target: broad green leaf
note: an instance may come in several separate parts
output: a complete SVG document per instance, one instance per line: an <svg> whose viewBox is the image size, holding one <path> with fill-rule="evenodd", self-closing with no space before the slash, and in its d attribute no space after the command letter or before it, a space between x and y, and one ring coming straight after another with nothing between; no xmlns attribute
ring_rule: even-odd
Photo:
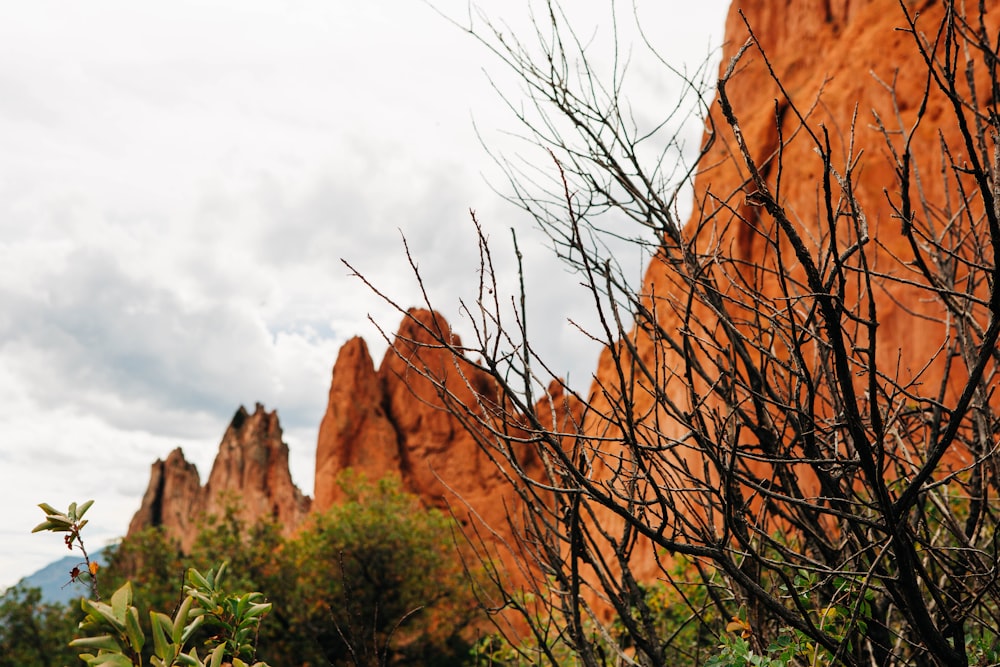
<svg viewBox="0 0 1000 667"><path fill-rule="evenodd" d="M190 596L186 596L175 616L171 635L174 644L182 645L182 639L184 639L185 629L188 625L188 618L194 599Z"/></svg>
<svg viewBox="0 0 1000 667"><path fill-rule="evenodd" d="M130 606L127 611L126 616L126 633L132 648L140 654L145 643L145 637L139 623L139 616L138 611L134 606Z"/></svg>
<svg viewBox="0 0 1000 667"><path fill-rule="evenodd" d="M251 606L244 614L244 618L253 618L261 616L269 612L272 608L272 603L259 603Z"/></svg>
<svg viewBox="0 0 1000 667"><path fill-rule="evenodd" d="M84 515L94 503L93 499L86 501L83 505L78 508L77 515L78 520L84 516Z"/></svg>
<svg viewBox="0 0 1000 667"><path fill-rule="evenodd" d="M242 617L244 613L249 606L250 602L250 594L246 594L239 597L236 601L236 606L235 610L233 614L236 618Z"/></svg>
<svg viewBox="0 0 1000 667"><path fill-rule="evenodd" d="M131 582L127 582L122 586L112 595L111 602L111 607L115 618L124 624L127 608L131 605L132 597L132 593Z"/></svg>
<svg viewBox="0 0 1000 667"><path fill-rule="evenodd" d="M91 623L96 627L103 625L107 625L114 629L116 632L121 633L125 631L124 619L120 620L116 618L112 608L107 604L82 598L80 603L83 610L89 614L91 619Z"/></svg>
<svg viewBox="0 0 1000 667"><path fill-rule="evenodd" d="M55 528L58 525L48 520L37 525L33 528L31 532L34 533L51 530Z"/></svg>
<svg viewBox="0 0 1000 667"><path fill-rule="evenodd" d="M180 645L186 645L195 631L205 622L205 615L199 615L190 623L185 627L181 639Z"/></svg>
<svg viewBox="0 0 1000 667"><path fill-rule="evenodd" d="M87 664L97 667L133 667L132 661L125 656L119 653L105 653L95 657Z"/></svg>
<svg viewBox="0 0 1000 667"><path fill-rule="evenodd" d="M69 645L76 648L95 649L109 651L120 651L121 647L116 638L109 634L87 637L83 637L72 640Z"/></svg>
<svg viewBox="0 0 1000 667"><path fill-rule="evenodd" d="M211 659L208 667L221 667L222 663L225 653L225 644L221 644L215 648L211 655Z"/></svg>
<svg viewBox="0 0 1000 667"><path fill-rule="evenodd" d="M190 583L197 588L206 589L211 589L209 582L199 571L194 568L189 568L187 575Z"/></svg>
<svg viewBox="0 0 1000 667"><path fill-rule="evenodd" d="M46 515L57 515L62 513L50 505L46 503L39 503L37 507L41 508Z"/></svg>
<svg viewBox="0 0 1000 667"><path fill-rule="evenodd" d="M173 625L171 619L166 615L160 612L150 611L150 616L152 632L154 644L154 653L161 658L166 658L169 652L169 643L166 636L173 634Z"/></svg>

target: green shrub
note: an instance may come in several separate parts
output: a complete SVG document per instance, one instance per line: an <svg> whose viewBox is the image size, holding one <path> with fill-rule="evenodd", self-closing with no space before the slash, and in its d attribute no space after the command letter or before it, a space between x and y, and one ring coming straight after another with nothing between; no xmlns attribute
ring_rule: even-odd
<svg viewBox="0 0 1000 667"><path fill-rule="evenodd" d="M80 615L79 609L63 604L48 604L42 602L40 588L17 586L7 589L0 598L0 667L58 667L76 661L76 652L67 645L73 637L73 629Z"/></svg>
<svg viewBox="0 0 1000 667"><path fill-rule="evenodd" d="M133 534L110 550L108 565L91 579L88 558L79 577L93 581L93 599L88 604L88 640L75 646L117 651L135 664L159 664L155 636L160 631L168 638L180 631L177 660L196 647L204 660L207 648L217 650L219 629L234 631L233 622L214 617L215 608L197 596L209 596L198 577L209 579L216 563L223 562L229 591L260 591L271 606L268 621L253 631L257 659L283 665L460 665L470 662L470 624L479 612L454 540L455 521L438 510L427 509L393 477L373 482L348 472L340 481L345 501L323 514L314 515L295 537L286 539L273 521L249 526L240 518L239 498L231 498L223 515L204 518L190 555L158 527ZM62 513L45 505L46 521L38 529L64 533L68 544L83 548L79 535L89 503ZM115 603L103 606L97 594L104 589L116 591L118 610L135 608L133 639L114 624L128 622L129 614L117 617ZM138 611L172 612L179 609L194 595L187 621ZM184 625L199 617L206 618L185 635ZM236 602L242 596L228 596L220 589L211 594ZM63 645L72 635L71 629L63 635Z"/></svg>
<svg viewBox="0 0 1000 667"><path fill-rule="evenodd" d="M71 641L70 646L83 650L79 657L90 667L171 667L175 665L187 667L221 667L224 663L237 667L267 667L266 663L254 661L257 633L261 619L271 608L260 593L228 594L222 586L226 563L203 574L192 568L187 571L183 600L171 616L155 609L148 609L149 631L144 630L140 622L142 615L133 602L132 582L127 582L117 589L108 603L101 601L97 563L90 560L80 533L88 521L82 518L94 501L79 505L72 503L65 513L44 503L40 505L47 518L32 531L64 533L67 546L80 549L84 557L94 599L81 599L81 607L85 616L78 626L82 636ZM142 651L148 646L153 647L148 659ZM199 656L199 647L204 657Z"/></svg>

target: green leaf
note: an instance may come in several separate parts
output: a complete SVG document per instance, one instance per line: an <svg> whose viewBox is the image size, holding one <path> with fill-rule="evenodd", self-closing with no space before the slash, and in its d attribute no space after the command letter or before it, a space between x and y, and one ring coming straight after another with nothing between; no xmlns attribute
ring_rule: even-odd
<svg viewBox="0 0 1000 667"><path fill-rule="evenodd" d="M139 616L138 611L134 606L130 606L127 611L126 618L126 634L132 647L136 653L141 653L143 647L145 643L145 637L139 623Z"/></svg>
<svg viewBox="0 0 1000 667"><path fill-rule="evenodd" d="M187 573L187 575L190 585L201 589L210 590L212 587L207 579L199 571L194 568L190 568Z"/></svg>
<svg viewBox="0 0 1000 667"><path fill-rule="evenodd" d="M237 618L241 618L248 607L250 603L250 594L245 594L236 600L235 609L233 612L233 616Z"/></svg>
<svg viewBox="0 0 1000 667"><path fill-rule="evenodd" d="M197 657L197 653L195 650L192 655L183 654L178 655L175 662L188 667L204 667L204 663Z"/></svg>
<svg viewBox="0 0 1000 667"><path fill-rule="evenodd" d="M186 645L195 631L204 623L206 617L203 615L198 615L192 622L185 627L181 637L180 645Z"/></svg>
<svg viewBox="0 0 1000 667"><path fill-rule="evenodd" d="M51 530L58 525L48 520L37 525L33 528L31 532L34 533Z"/></svg>
<svg viewBox="0 0 1000 667"><path fill-rule="evenodd" d="M81 606L84 611L88 613L87 628L95 628L109 626L119 634L125 631L124 619L120 620L116 618L111 607L104 603L81 598ZM82 629L84 624L80 624Z"/></svg>
<svg viewBox="0 0 1000 667"><path fill-rule="evenodd" d="M45 530L56 532L67 532L72 530L72 522L66 519L65 515L59 514L55 514L46 516L46 521L36 526L32 532L38 532Z"/></svg>
<svg viewBox="0 0 1000 667"><path fill-rule="evenodd" d="M88 662L88 664L97 667L133 667L132 661L125 656L119 653L105 653L99 655Z"/></svg>
<svg viewBox="0 0 1000 667"><path fill-rule="evenodd" d="M209 667L221 667L222 663L225 653L225 644L221 644L212 651Z"/></svg>
<svg viewBox="0 0 1000 667"><path fill-rule="evenodd" d="M259 603L251 606L244 614L244 618L249 619L255 618L263 615L269 612L272 608L272 603Z"/></svg>
<svg viewBox="0 0 1000 667"><path fill-rule="evenodd" d="M150 616L154 645L154 654L162 658L166 658L168 654L170 645L166 637L173 634L173 625L171 619L165 614L158 612L150 611Z"/></svg>
<svg viewBox="0 0 1000 667"><path fill-rule="evenodd" d="M221 589L222 583L226 574L228 565L228 561L223 561L219 566L214 576L213 588L217 590Z"/></svg>
<svg viewBox="0 0 1000 667"><path fill-rule="evenodd" d="M121 646L115 637L109 634L87 637L83 637L72 640L69 644L71 647L89 649L95 649L109 651L121 651Z"/></svg>
<svg viewBox="0 0 1000 667"><path fill-rule="evenodd" d="M83 505L78 508L77 514L77 518L81 519L84 515L94 503L93 499L86 501Z"/></svg>
<svg viewBox="0 0 1000 667"><path fill-rule="evenodd" d="M132 597L132 591L131 582L127 582L122 586L112 595L111 602L111 608L115 617L124 625L127 608L131 605Z"/></svg>
<svg viewBox="0 0 1000 667"><path fill-rule="evenodd" d="M57 515L62 513L50 505L46 503L39 503L37 507L41 508L46 515Z"/></svg>
<svg viewBox="0 0 1000 667"><path fill-rule="evenodd" d="M186 596L174 618L171 636L174 644L181 645L187 641L182 642L182 639L186 640L185 636L185 629L188 625L188 618L194 599L190 596Z"/></svg>

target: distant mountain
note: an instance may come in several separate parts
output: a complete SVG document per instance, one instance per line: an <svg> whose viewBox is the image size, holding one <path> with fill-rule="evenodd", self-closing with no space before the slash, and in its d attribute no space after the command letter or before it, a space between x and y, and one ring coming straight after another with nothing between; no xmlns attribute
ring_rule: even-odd
<svg viewBox="0 0 1000 667"><path fill-rule="evenodd" d="M83 568L83 557L76 552L46 566L32 574L23 578L18 582L19 586L37 588L41 589L43 603L62 604L68 603L80 597L89 595L89 587L83 583L70 581L70 572L75 567ZM102 566L106 564L107 559L103 548L91 554L91 558Z"/></svg>

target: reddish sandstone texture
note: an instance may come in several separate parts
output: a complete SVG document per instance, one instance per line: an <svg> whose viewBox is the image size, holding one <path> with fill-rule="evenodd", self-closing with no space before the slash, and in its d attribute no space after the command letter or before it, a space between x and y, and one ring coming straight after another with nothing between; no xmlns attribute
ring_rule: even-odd
<svg viewBox="0 0 1000 667"><path fill-rule="evenodd" d="M490 378L467 364L457 363L451 353L434 343L439 336L459 347L461 343L440 314L414 308L404 318L394 340L376 372L363 340L353 339L343 347L334 368L328 407L321 425L317 448L315 509L321 511L338 501L337 474L349 467L374 479L386 474L398 474L407 489L421 496L428 505L450 506L460 518L473 511L494 527L504 531L512 497L500 474L468 429L447 408L447 404L475 405L478 399L494 403L498 391ZM570 430L573 417L557 383L550 388L553 421Z"/></svg>
<svg viewBox="0 0 1000 667"><path fill-rule="evenodd" d="M243 407L239 408L224 435L208 481L203 487L194 465L186 461L181 450L177 448L164 460L153 463L150 482L140 507L130 523L129 534L151 527L162 527L169 536L177 540L185 551L189 550L197 536L198 524L207 516L222 515L230 505L236 509L236 515L249 525L265 519L277 521L285 534L291 534L310 511L310 501L292 482L288 465L288 447L282 440L282 433L276 412L268 412L259 403L251 415Z"/></svg>
<svg viewBox="0 0 1000 667"><path fill-rule="evenodd" d="M847 0L737 0L729 11L720 75L753 32L764 53L752 46L741 55L726 89L751 156L807 245L829 234L822 196L823 163L808 130L816 136L829 135L834 167L841 174L853 163L856 189L873 242L867 248L874 270L896 279L911 277L913 255L887 199L898 196L898 181L885 136L878 130L878 118L892 131L917 127L910 142L926 199L942 209L947 201L941 170L941 142L959 146L959 130L944 96L932 90L921 125L915 123L927 82L927 70L906 27L903 9L897 0L854 2ZM711 248L756 266L779 267L767 240L775 221L746 198L756 189L717 101L712 105L708 127L714 141L696 178L696 207L684 234L701 249ZM916 379L933 394L942 371L938 366L924 367L941 347L946 331L930 321L943 318L943 307L912 287L887 279L876 285L880 343L878 358L880 366L902 382ZM642 292L648 298L656 294L664 304L688 292L667 264L654 260L647 269ZM942 18L942 3L907 1L907 11L920 13L918 24L932 38ZM801 270L788 243L781 245L782 269L801 279ZM671 332L682 326L678 313L662 305L658 309L660 324ZM670 352L655 356L651 343L639 339L640 356L671 367ZM614 378L613 356L606 350L598 364L597 380ZM777 270L762 282L763 294L778 297ZM683 396L683 377L665 380L670 395ZM994 9L987 18L986 33L997 34L1000 12ZM989 90L982 65L976 82L980 92ZM890 139L898 151L903 144L898 132ZM711 322L711 313L695 310L702 321Z"/></svg>

